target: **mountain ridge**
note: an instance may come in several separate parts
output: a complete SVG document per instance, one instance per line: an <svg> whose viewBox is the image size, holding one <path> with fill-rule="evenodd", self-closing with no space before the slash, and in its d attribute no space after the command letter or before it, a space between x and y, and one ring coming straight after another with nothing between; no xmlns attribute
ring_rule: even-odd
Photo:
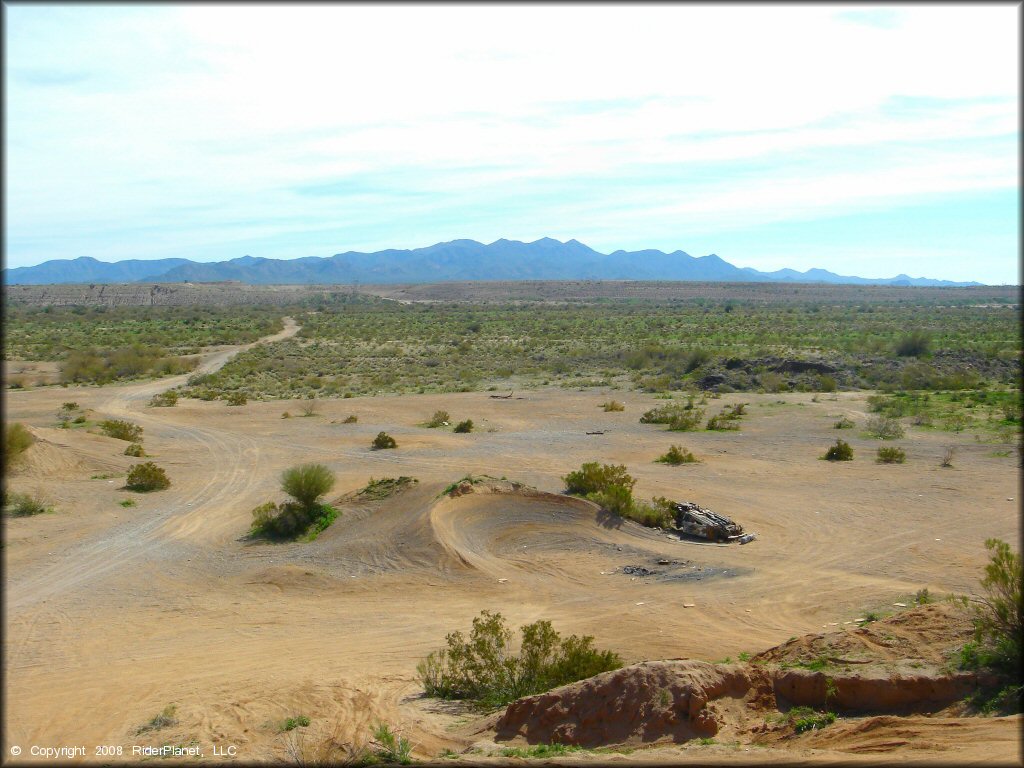
<svg viewBox="0 0 1024 768"><path fill-rule="evenodd" d="M694 257L679 249L668 253L653 248L636 251L617 250L605 255L574 239L563 242L546 237L529 243L502 238L487 244L468 239L457 239L416 249L387 249L371 253L348 251L324 257L309 256L292 259L273 259L248 255L218 262L198 262L183 258L103 262L91 257L48 261L38 265L2 270L5 284L123 283L128 282L212 282L235 281L252 284L429 283L436 282L504 280L655 280L818 283L964 287L983 283L940 280L900 274L892 278L869 278L841 275L815 267L802 272L786 268L769 272L733 265L716 254Z"/></svg>

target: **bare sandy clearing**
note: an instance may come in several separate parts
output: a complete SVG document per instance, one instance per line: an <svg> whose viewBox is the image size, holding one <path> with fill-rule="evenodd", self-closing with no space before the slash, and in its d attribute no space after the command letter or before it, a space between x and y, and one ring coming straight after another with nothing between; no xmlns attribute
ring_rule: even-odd
<svg viewBox="0 0 1024 768"><path fill-rule="evenodd" d="M708 416L734 401L751 403L740 433L669 433L636 420L659 401L646 394L616 391L524 390L522 400L496 400L483 393L324 400L318 415L299 418L295 402L265 402L234 408L219 402L182 401L174 408L147 408L148 397L174 383L167 380L114 387L10 392L7 415L43 436L11 483L14 490L44 488L59 509L55 515L6 521L5 754L12 744L189 743L239 745L239 760L283 759L285 737L276 730L282 719L304 713L320 728L356 740L380 719L410 732L422 758L472 742L450 729L460 717L419 695L414 664L484 609L500 610L514 626L545 617L562 633L586 633L630 662L686 657L706 660L755 653L805 633L820 633L926 586L937 593L975 590L985 560L984 538L1018 539L1017 467L970 436L908 428L906 465L881 467L872 461L879 442L844 433L856 452L855 462L834 465L817 459L838 434L831 426L841 412L863 422L867 395L845 393L813 403L810 395L730 395L708 402ZM625 760L826 760L907 748L919 759L1016 760L1017 718L941 720L917 717L863 724L841 722L809 740L743 752L723 746L680 745L621 756ZM590 460L627 464L640 494L693 500L735 518L759 538L743 547L683 543L628 522L614 526L590 504L561 497L562 475ZM421 483L383 502L345 502L340 519L313 543L266 544L246 539L252 506L280 497L278 474L290 465L322 461L339 476L332 498L362 487L372 477L411 475ZM172 479L171 489L147 495L117 491L120 480L90 480L97 467L128 468L122 442L52 426L56 408L72 398L102 417L129 418L145 427L144 444ZM468 473L507 477L556 496L486 491L438 499L444 487ZM468 436L417 427L439 408L478 425ZM673 442L692 449L704 463L674 468L652 463ZM134 731L169 704L176 704L178 724L136 736ZM383 429L397 438L397 450L371 451L370 440ZM954 469L939 469L943 447L960 445ZM597 407L611 396L627 404L624 413L606 413ZM656 575L635 578L621 571L625 565L643 565ZM131 496L139 506L124 509L116 502Z"/></svg>

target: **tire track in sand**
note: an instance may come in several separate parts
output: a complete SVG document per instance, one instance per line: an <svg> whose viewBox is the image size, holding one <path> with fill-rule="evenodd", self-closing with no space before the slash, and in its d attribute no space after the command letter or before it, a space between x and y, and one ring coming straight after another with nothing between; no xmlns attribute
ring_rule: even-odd
<svg viewBox="0 0 1024 768"><path fill-rule="evenodd" d="M197 464L213 470L199 488L140 519L134 519L107 530L69 548L59 562L46 564L15 577L9 576L6 591L8 610L24 608L58 594L68 594L71 590L135 563L156 558L174 545L173 539L184 534L193 533L203 524L216 523L209 511L219 505L236 499L246 490L253 466L260 460L260 448L254 439L203 426L182 426L175 424L171 415L140 410L153 395L184 383L195 373L210 373L219 369L235 355L259 344L273 342L294 336L300 328L291 317L285 317L283 331L253 342L215 353L190 374L113 388L110 400L96 408L98 412L117 417L127 416L149 428L159 427L163 435L173 440L197 443L195 455L205 457Z"/></svg>

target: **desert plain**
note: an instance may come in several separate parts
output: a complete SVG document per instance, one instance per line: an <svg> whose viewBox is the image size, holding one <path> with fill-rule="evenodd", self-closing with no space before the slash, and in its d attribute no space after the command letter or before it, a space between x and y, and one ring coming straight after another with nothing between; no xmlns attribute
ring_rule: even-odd
<svg viewBox="0 0 1024 768"><path fill-rule="evenodd" d="M485 391L321 399L310 417L286 401L250 402L241 407L184 398L173 408L149 408L149 398L187 380L182 376L107 386L42 387L6 392L5 419L26 424L37 440L7 478L12 489L45 497L56 513L4 520L4 756L17 744L24 762L47 761L29 747L85 746L71 762L134 762L131 745L195 745L204 755L190 761L295 762L316 742L359 743L377 723L388 723L412 741L416 760L510 762L500 748L527 740L500 741L490 718L457 704L424 697L416 663L484 610L499 611L513 627L548 618L559 632L592 635L598 647L616 650L627 664L678 658L727 663L801 638L841 634L852 641L866 612L899 614L921 588L937 595L975 593L987 556L984 539L1019 540L1018 457L997 455L969 435L907 428L905 465L880 465L869 459L878 443L853 429L847 437L860 461L821 462L838 418L866 421L868 392L725 393L708 407L748 404L740 431L675 433L637 419L662 401L651 394L613 389L529 388L502 400ZM618 751L572 752L557 762L751 763L924 762L984 765L1019 763L1020 717L967 717L954 708L938 712L845 715L828 728L794 738L759 740L745 715L729 720L716 740L624 738ZM595 504L565 496L562 476L589 461L624 464L637 480L635 495L693 501L738 520L757 539L743 546L684 541L602 512ZM248 537L252 508L281 498L280 472L304 461L322 463L338 478L330 494L342 515L313 542L270 543ZM146 451L173 482L165 491L134 495L120 488L129 465L122 440L55 426L53 413L70 399L97 418L125 418L144 427ZM947 607L932 605L935 628L913 636L918 657L941 663ZM401 476L419 481L400 493L375 502L354 495L372 479ZM470 435L420 426L437 409L477 425ZM672 443L683 443L701 461L676 467L654 462ZM453 497L444 491L466 476L491 478ZM371 450L371 439L384 429L398 441L394 450ZM201 370L214 370L238 349L208 352ZM175 723L156 730L144 726L169 706ZM280 723L299 714L310 719L307 727L284 731ZM957 445L953 467L939 466L949 445ZM123 754L96 755L102 745L122 745ZM607 413L599 406L613 397L625 410ZM653 575L631 576L625 566L643 566Z"/></svg>

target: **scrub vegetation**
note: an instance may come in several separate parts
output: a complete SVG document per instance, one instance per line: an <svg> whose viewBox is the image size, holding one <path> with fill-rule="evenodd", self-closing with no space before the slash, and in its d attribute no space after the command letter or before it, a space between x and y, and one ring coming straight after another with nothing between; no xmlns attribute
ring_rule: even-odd
<svg viewBox="0 0 1024 768"><path fill-rule="evenodd" d="M236 357L214 375L195 377L185 391L190 396L213 400L237 390L252 398L296 398L393 393L469 391L554 384L569 387L615 386L657 393L702 388L724 391L794 391L825 392L854 388L961 391L1000 384L1007 388L1019 380L1020 310L1006 305L955 305L956 299L914 301L912 292L902 299L872 302L851 291L849 302L787 301L782 286L770 301L695 299L673 301L609 300L517 304L423 303L404 304L388 301L323 300L312 313L291 312L302 327L298 337L254 348ZM919 331L929 339L924 347L902 343Z"/></svg>
<svg viewBox="0 0 1024 768"><path fill-rule="evenodd" d="M247 343L282 329L281 310L272 307L132 306L119 307L49 306L40 307L12 304L4 308L5 360L60 361L60 382L106 384L113 381L186 373L195 367L195 360L184 356L195 354L210 346Z"/></svg>

